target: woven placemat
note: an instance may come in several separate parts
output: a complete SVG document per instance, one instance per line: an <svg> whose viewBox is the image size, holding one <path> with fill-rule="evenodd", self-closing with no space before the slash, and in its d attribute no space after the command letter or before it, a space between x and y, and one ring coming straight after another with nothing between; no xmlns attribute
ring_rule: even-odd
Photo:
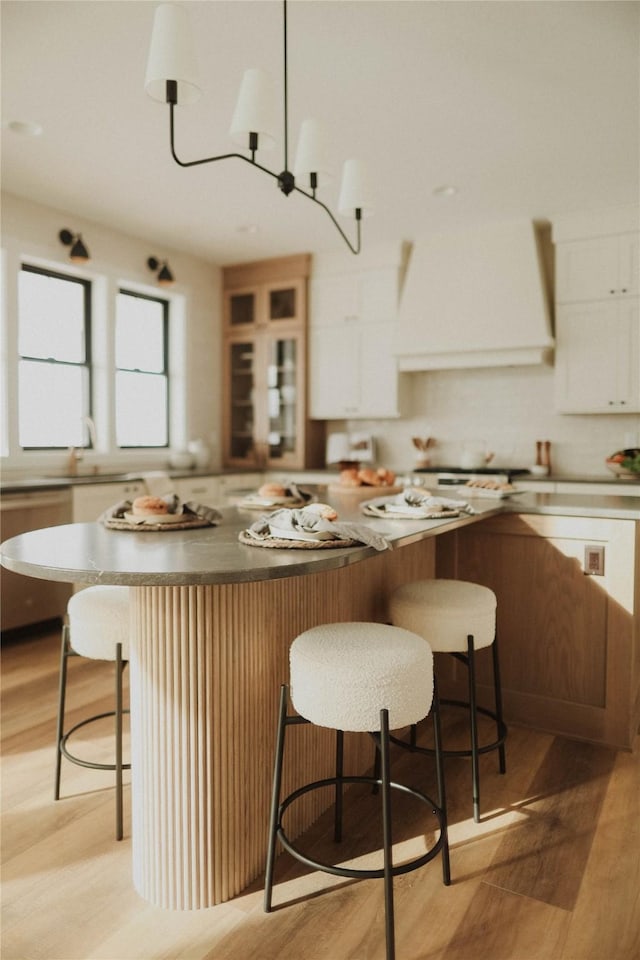
<svg viewBox="0 0 640 960"><path fill-rule="evenodd" d="M103 521L103 525L108 529L139 532L168 532L178 530L193 529L211 526L216 526L205 519L196 515L181 522L169 523L134 523L123 518L110 518Z"/></svg>
<svg viewBox="0 0 640 960"><path fill-rule="evenodd" d="M348 540L332 540L302 541L271 537L260 540L253 538L245 529L239 533L238 538L241 543L255 547L270 548L301 549L318 549L343 548L362 544L358 541L350 539Z"/></svg>

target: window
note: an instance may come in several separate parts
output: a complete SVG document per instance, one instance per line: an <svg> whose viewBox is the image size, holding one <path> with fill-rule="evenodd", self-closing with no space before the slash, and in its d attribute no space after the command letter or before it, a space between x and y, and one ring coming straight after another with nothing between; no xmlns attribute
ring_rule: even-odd
<svg viewBox="0 0 640 960"><path fill-rule="evenodd" d="M169 399L168 366L168 323L169 303L164 300L120 289L116 304L115 380L116 440L118 447L168 447Z"/></svg>
<svg viewBox="0 0 640 960"><path fill-rule="evenodd" d="M18 302L18 436L22 449L81 447L90 445L86 424L91 412L91 369L90 332L91 283L23 264L19 277Z"/></svg>

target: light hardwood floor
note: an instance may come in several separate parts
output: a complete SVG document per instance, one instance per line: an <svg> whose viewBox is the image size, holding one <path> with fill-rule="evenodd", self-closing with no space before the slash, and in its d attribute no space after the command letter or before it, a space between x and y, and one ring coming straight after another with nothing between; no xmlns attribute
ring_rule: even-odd
<svg viewBox="0 0 640 960"><path fill-rule="evenodd" d="M384 958L383 894L381 881L350 882L309 871L283 854L277 864L273 914L263 914L261 877L236 900L204 911L181 913L151 908L132 887L130 829L127 809L124 842L114 841L114 800L110 774L63 765L63 800L53 802L54 746L59 637L50 633L3 645L2 959L11 960L379 960ZM500 777L494 755L482 757L482 823L474 824L470 815L469 764L458 760L446 763L453 885L443 887L439 860L395 880L397 960L638 960L640 950L640 745L632 755L512 726L507 744L507 774ZM79 716L86 705L107 709L112 688L110 667L78 660L71 663L70 713ZM379 851L376 798L362 793L337 859L360 857L367 862ZM423 811L397 803L396 856L399 860L421 848L424 838ZM394 749L394 775L435 793L431 764ZM305 841L319 856L336 857L324 816L308 833ZM86 738L93 756L109 753L112 733L107 726ZM457 736L458 723L448 729L448 736Z"/></svg>

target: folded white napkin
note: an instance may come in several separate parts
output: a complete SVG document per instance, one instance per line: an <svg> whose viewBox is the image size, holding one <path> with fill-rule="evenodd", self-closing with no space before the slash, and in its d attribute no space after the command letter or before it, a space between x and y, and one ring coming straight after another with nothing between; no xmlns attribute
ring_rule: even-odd
<svg viewBox="0 0 640 960"><path fill-rule="evenodd" d="M470 504L459 499L432 496L428 490L422 491L415 488L407 488L399 494L393 496L377 498L366 502L361 505L362 512L368 515L382 517L416 519L437 518L441 516L453 516L462 513L475 514L475 510Z"/></svg>
<svg viewBox="0 0 640 960"><path fill-rule="evenodd" d="M324 539L353 540L370 546L379 551L387 549L391 546L386 539L364 525L324 519L313 505L298 509L280 509L262 517L249 527L246 532L256 540L263 540L270 537L296 539L296 534L301 540L310 539Z"/></svg>

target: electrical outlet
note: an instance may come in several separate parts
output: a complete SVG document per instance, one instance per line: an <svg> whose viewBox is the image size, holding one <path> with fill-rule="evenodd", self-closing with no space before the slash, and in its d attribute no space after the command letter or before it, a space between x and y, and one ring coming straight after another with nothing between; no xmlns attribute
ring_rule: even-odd
<svg viewBox="0 0 640 960"><path fill-rule="evenodd" d="M604 555L605 549L603 545L586 545L584 555L584 570L585 574L599 576L604 576Z"/></svg>

